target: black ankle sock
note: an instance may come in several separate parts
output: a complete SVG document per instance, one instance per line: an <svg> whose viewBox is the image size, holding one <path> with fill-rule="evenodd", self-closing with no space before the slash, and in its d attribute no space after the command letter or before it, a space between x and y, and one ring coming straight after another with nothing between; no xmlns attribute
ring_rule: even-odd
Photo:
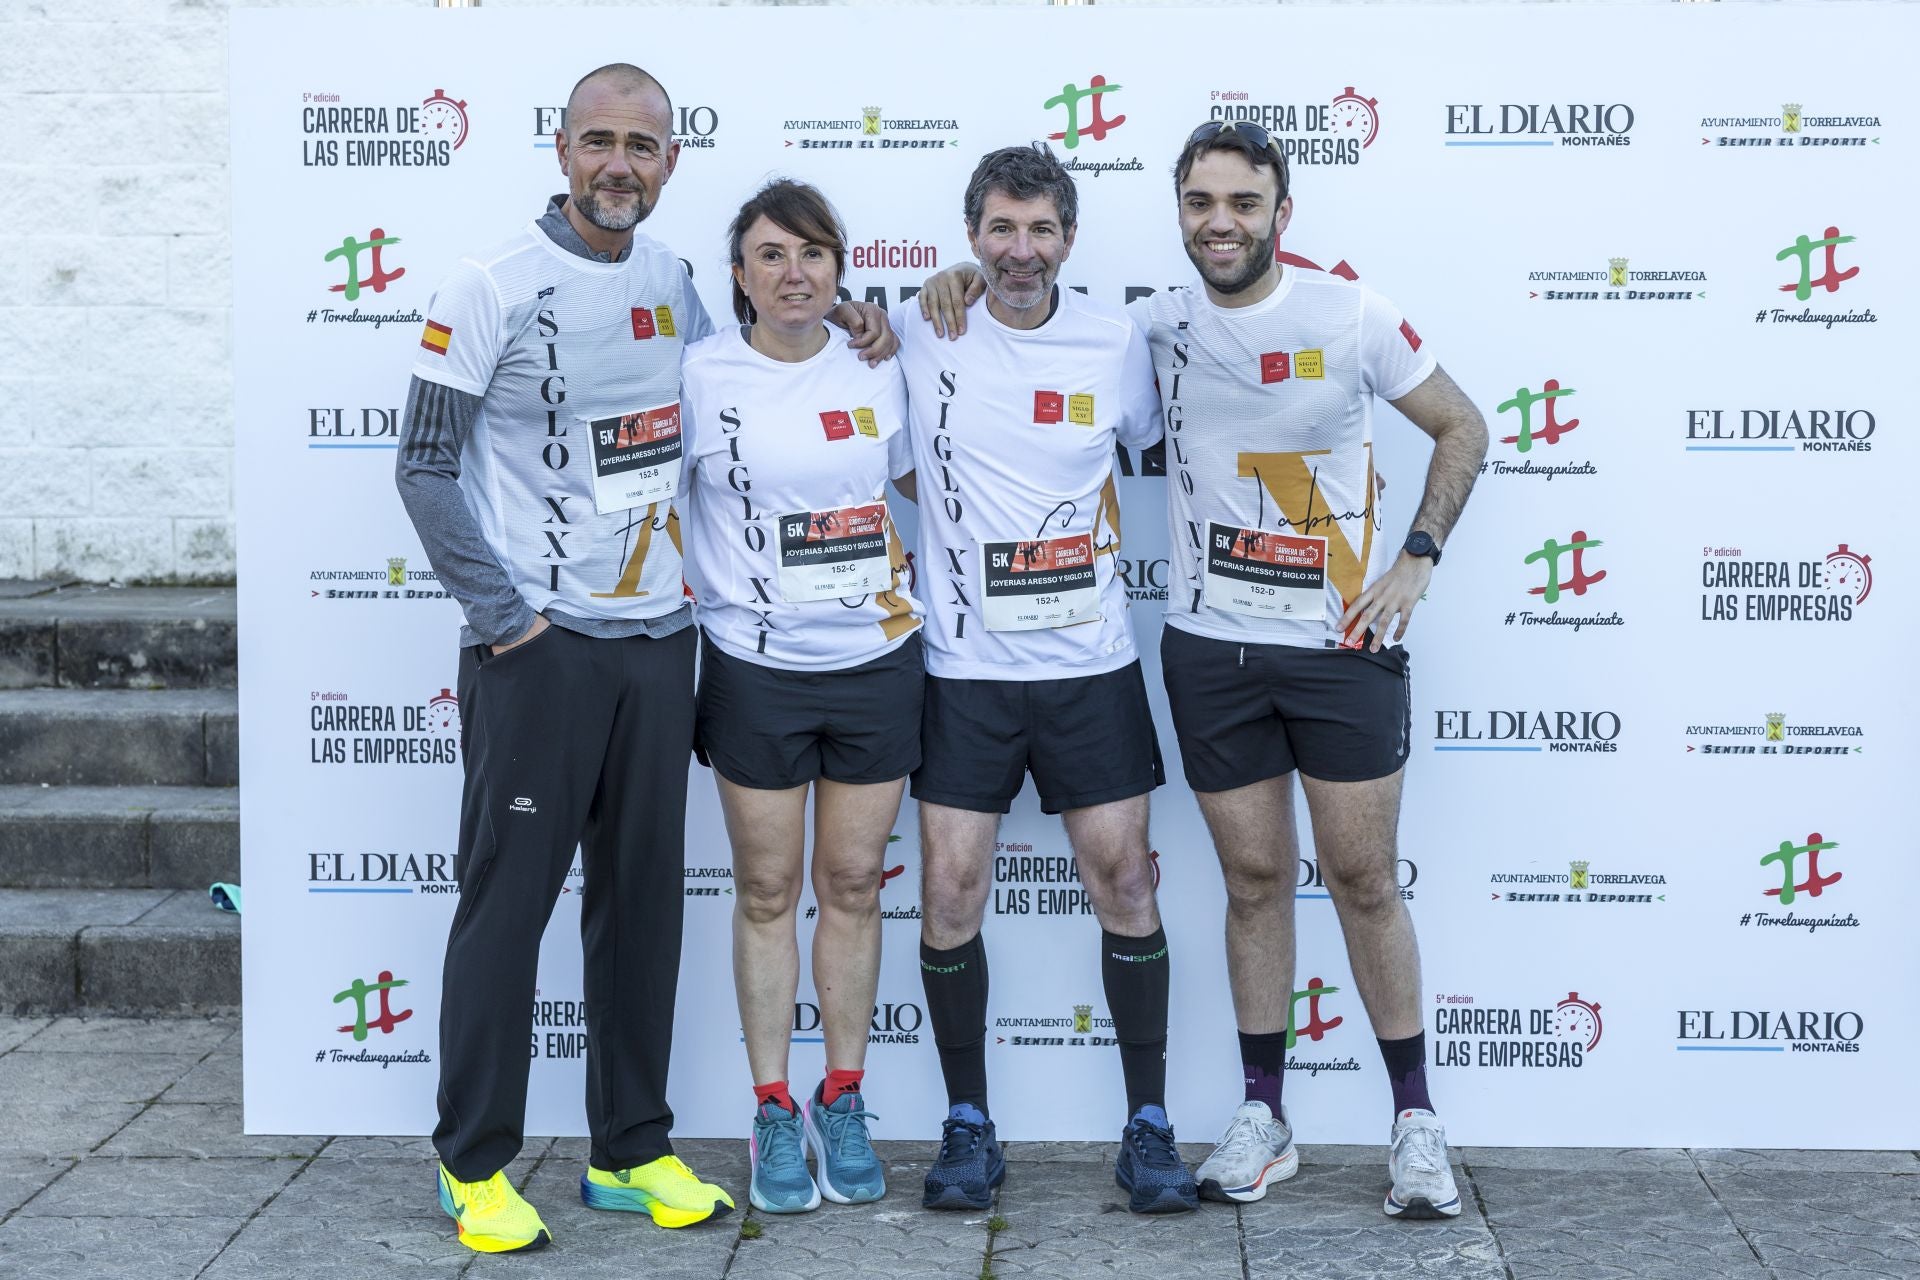
<svg viewBox="0 0 1920 1280"><path fill-rule="evenodd" d="M1397 1040L1377 1040L1389 1076L1396 1114L1409 1109L1434 1110L1428 1092L1425 1071L1426 1045L1424 1031L1411 1037Z"/></svg>
<svg viewBox="0 0 1920 1280"><path fill-rule="evenodd" d="M1144 1105L1164 1107L1170 971L1165 932L1159 928L1143 939L1126 937L1102 930L1102 970L1104 987L1121 1055L1127 1098L1127 1113L1130 1118Z"/></svg>
<svg viewBox="0 0 1920 1280"><path fill-rule="evenodd" d="M988 1112L985 1049L988 976L986 957L979 934L950 951L934 949L922 941L920 955L923 984L950 1106L965 1102Z"/></svg>
<svg viewBox="0 0 1920 1280"><path fill-rule="evenodd" d="M1287 1032L1262 1033L1260 1034L1238 1033L1245 1086L1245 1100L1266 1102L1276 1119L1280 1116Z"/></svg>

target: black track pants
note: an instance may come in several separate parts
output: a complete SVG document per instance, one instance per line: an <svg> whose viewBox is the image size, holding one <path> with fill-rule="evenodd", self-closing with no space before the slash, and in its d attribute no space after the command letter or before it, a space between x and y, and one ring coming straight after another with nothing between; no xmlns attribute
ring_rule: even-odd
<svg viewBox="0 0 1920 1280"><path fill-rule="evenodd" d="M483 1180L515 1158L522 1146L539 943L578 846L583 852L582 945L588 1032L586 1103L594 1167L628 1168L670 1153L671 1112L665 1097L682 935L685 801L693 729L695 628L661 638L592 639L553 625L533 640L497 656L480 646L462 651L458 678L466 757L459 842L461 895L448 940L441 1007L439 1113L434 1143L454 1178Z"/></svg>

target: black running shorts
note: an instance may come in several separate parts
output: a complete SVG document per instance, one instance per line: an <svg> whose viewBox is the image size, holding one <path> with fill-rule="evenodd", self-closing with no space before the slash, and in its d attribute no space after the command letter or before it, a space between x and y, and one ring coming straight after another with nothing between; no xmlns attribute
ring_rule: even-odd
<svg viewBox="0 0 1920 1280"><path fill-rule="evenodd" d="M922 730L922 763L912 776L911 793L918 800L976 812L1006 813L1030 770L1045 813L1051 814L1145 795L1166 780L1138 660L1100 675L1034 681L928 678Z"/></svg>
<svg viewBox="0 0 1920 1280"><path fill-rule="evenodd" d="M917 632L888 654L851 668L813 672L774 668L732 657L703 636L696 714L696 748L700 758L730 782L755 789L788 789L820 778L851 785L889 782L909 774L919 762L924 673L921 638Z"/></svg>
<svg viewBox="0 0 1920 1280"><path fill-rule="evenodd" d="M1167 625L1161 639L1162 669L1187 782L1198 793L1230 790L1298 770L1322 781L1363 781L1389 776L1404 766L1409 749L1411 704L1408 654L1398 646L1380 650L1242 644L1199 636Z"/></svg>

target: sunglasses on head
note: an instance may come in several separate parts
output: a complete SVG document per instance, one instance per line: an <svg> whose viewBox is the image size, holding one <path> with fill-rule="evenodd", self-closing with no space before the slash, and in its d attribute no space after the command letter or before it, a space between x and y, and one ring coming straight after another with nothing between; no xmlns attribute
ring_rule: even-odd
<svg viewBox="0 0 1920 1280"><path fill-rule="evenodd" d="M1193 131L1188 140L1189 145L1215 137L1224 132L1238 132L1257 147L1264 149L1275 145L1269 132L1261 126L1251 121L1212 120L1202 124Z"/></svg>

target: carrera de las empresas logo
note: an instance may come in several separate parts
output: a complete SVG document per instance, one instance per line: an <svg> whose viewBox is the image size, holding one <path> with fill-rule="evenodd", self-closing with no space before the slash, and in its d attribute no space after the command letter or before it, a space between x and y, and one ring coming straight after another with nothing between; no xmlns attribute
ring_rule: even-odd
<svg viewBox="0 0 1920 1280"><path fill-rule="evenodd" d="M305 167L392 168L446 168L468 137L470 125L467 102L437 88L417 102L365 103L330 92L301 93L302 162Z"/></svg>
<svg viewBox="0 0 1920 1280"><path fill-rule="evenodd" d="M1574 990L1553 1003L1517 1004L1472 994L1436 994L1432 1030L1432 1061L1438 1067L1481 1069L1580 1069L1601 1043L1604 1029L1601 1003Z"/></svg>
<svg viewBox="0 0 1920 1280"><path fill-rule="evenodd" d="M1030 842L995 842L993 908L997 915L1084 916L1094 914L1091 899L1081 882L1076 861L1071 855L1035 853Z"/></svg>
<svg viewBox="0 0 1920 1280"><path fill-rule="evenodd" d="M1291 168L1324 165L1357 165L1380 135L1382 116L1379 100L1349 85L1319 101L1262 102L1264 95L1237 88L1210 90L1208 118L1230 123L1249 122L1265 130L1280 147Z"/></svg>
<svg viewBox="0 0 1920 1280"><path fill-rule="evenodd" d="M309 707L310 763L318 765L439 765L460 763L460 723L458 696L446 687L417 704L359 700L342 691L311 691Z"/></svg>
<svg viewBox="0 0 1920 1280"><path fill-rule="evenodd" d="M1872 594L1874 579L1871 555L1842 542L1820 559L1774 557L1749 553L1739 546L1703 546L1700 619L1707 624L1790 623L1851 624Z"/></svg>

